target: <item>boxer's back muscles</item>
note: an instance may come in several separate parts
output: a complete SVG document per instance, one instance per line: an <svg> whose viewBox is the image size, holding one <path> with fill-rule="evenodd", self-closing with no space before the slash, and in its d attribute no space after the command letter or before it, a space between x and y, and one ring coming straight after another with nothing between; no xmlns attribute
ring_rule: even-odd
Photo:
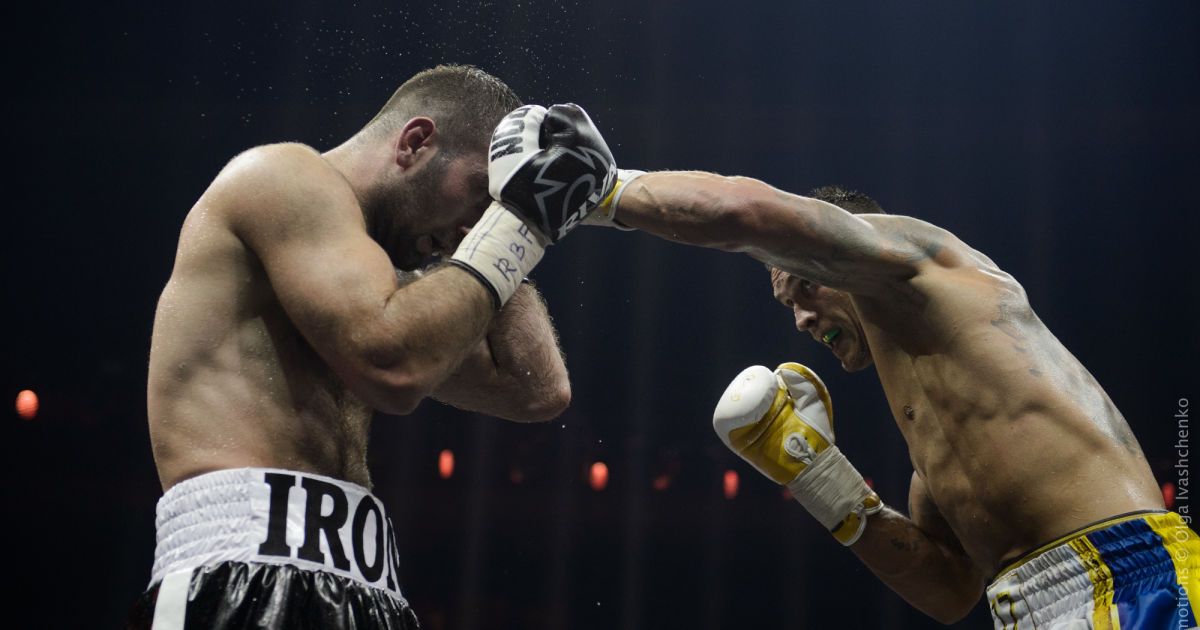
<svg viewBox="0 0 1200 630"><path fill-rule="evenodd" d="M149 372L148 407L153 450L164 487L198 474L224 468L250 466L273 467L321 473L370 487L366 464L366 440L371 411L347 389L294 326L276 297L261 261L235 232L231 223L236 204L253 203L254 196L270 192L251 188L252 181L238 173L241 157L231 163L189 213L182 229L174 270L160 298L154 323ZM326 168L314 151L311 161L292 175L299 180L330 175L312 172ZM349 187L328 193L334 202L354 203Z"/></svg>

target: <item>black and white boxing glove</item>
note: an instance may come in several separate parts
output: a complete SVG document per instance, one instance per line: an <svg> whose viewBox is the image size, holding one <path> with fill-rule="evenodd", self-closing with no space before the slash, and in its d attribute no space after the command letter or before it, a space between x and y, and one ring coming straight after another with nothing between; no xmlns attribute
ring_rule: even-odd
<svg viewBox="0 0 1200 630"><path fill-rule="evenodd" d="M492 291L497 308L503 305L544 254L545 247L566 235L610 195L616 184L617 172L612 155L601 135L583 109L573 103L547 108L528 104L509 113L494 130L489 150L489 191L494 200L455 252L450 261L470 271Z"/></svg>

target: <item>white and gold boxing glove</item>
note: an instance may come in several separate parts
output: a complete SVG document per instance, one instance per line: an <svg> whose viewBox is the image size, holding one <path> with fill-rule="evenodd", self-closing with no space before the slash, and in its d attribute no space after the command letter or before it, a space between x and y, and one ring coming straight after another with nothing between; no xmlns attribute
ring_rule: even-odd
<svg viewBox="0 0 1200 630"><path fill-rule="evenodd" d="M867 485L861 475L834 444L832 403L824 384L810 369L797 363L783 363L774 372L763 366L752 366L742 371L726 389L714 411L713 424L718 435L728 447L770 479L787 487L793 496L845 546L856 542L865 528L868 516L882 510L882 501Z"/></svg>

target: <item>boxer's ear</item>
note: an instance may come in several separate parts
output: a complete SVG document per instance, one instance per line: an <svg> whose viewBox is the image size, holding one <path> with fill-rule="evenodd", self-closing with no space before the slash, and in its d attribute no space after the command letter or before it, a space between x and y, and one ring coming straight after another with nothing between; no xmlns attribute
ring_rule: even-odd
<svg viewBox="0 0 1200 630"><path fill-rule="evenodd" d="M437 130L436 125L433 120L427 117L414 117L405 124L396 140L395 149L395 163L403 169L408 169L415 165L426 155L436 142Z"/></svg>

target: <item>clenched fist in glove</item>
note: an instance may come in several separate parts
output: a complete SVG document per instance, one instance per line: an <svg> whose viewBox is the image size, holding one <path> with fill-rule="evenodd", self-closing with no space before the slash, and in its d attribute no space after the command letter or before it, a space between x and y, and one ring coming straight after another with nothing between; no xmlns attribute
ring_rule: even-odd
<svg viewBox="0 0 1200 630"><path fill-rule="evenodd" d="M607 198L616 186L617 172L613 158L604 140L584 110L577 105L565 104L547 108L528 104L509 113L494 130L489 150L489 192L494 200L453 255L452 262L470 271L493 291L497 307L507 301L527 273L540 261L546 246L561 239Z"/></svg>
<svg viewBox="0 0 1200 630"><path fill-rule="evenodd" d="M867 516L882 510L883 503L834 444L831 400L823 383L810 369L797 363L784 363L773 372L764 366L752 366L742 371L727 388L714 411L713 427L725 444L766 476L788 488L796 499L845 546L856 542L866 526Z"/></svg>

